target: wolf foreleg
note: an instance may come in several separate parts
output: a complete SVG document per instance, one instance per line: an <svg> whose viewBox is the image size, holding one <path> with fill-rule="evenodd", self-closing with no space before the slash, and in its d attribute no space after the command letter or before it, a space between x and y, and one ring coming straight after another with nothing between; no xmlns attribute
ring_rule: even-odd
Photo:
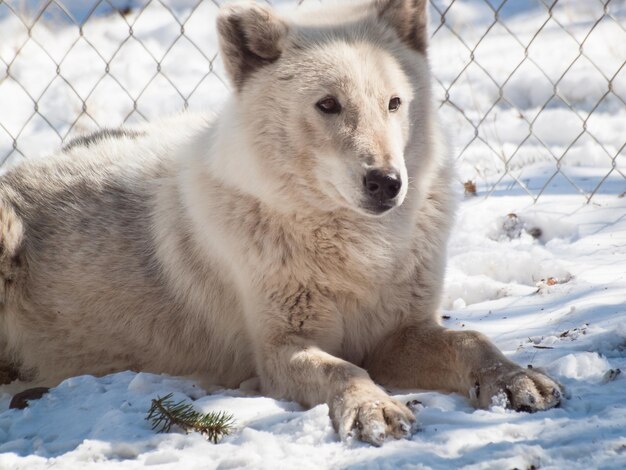
<svg viewBox="0 0 626 470"><path fill-rule="evenodd" d="M508 359L483 334L473 331L459 331L449 330L437 325L415 325L398 329L382 341L369 356L364 366L376 382L390 387L438 390L466 394L479 407L488 407L495 396L502 395L513 409L527 411L545 410L559 405L562 395L562 387L543 373L533 369L524 369Z"/></svg>
<svg viewBox="0 0 626 470"><path fill-rule="evenodd" d="M356 365L325 352L316 346L304 345L295 337L293 341L283 339L283 344L265 347L260 368L261 382L265 392L298 401L308 407L325 402L329 407L329 412L333 426L343 440L352 436L375 445L381 445L387 436L398 438L406 437L412 432L415 419L411 412L406 406L390 397L372 381L367 372Z"/></svg>

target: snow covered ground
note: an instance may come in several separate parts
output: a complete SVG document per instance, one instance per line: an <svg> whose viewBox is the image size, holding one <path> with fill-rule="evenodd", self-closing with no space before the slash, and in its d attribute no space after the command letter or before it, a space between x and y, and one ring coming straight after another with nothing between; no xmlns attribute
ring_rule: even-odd
<svg viewBox="0 0 626 470"><path fill-rule="evenodd" d="M154 464L164 468L321 468L626 469L626 193L624 142L626 131L626 67L626 33L615 21L602 19L583 47L598 67L581 57L558 84L561 98L551 98L553 87L540 70L556 81L576 56L579 48L552 19L527 50L539 66L523 64L502 89L506 100L498 102L499 90L484 72L471 65L450 90L450 98L465 111L465 117L448 104L440 110L459 154L470 141L460 160L460 176L477 182L478 196L464 199L451 241L442 322L450 328L480 330L492 338L515 362L545 368L566 386L570 396L561 408L537 414L515 413L495 406L488 410L474 410L463 397L430 392L393 391L401 400L418 399L423 405L416 413L422 429L410 440L389 442L377 449L357 442L342 444L332 430L325 404L306 411L296 404L257 396L249 388L205 391L184 379L124 372L101 378L87 377L70 378L24 410L7 410L12 386L0 387L0 468L136 468ZM106 1L84 27L84 35L104 56L103 60L58 12L32 30L32 37L46 46L51 58L27 35L23 26L0 2L0 58L8 63L20 49L7 77L0 69L0 158L44 155L60 144L63 137L96 127L151 118L180 108L186 98L191 108L215 108L228 91L203 57L215 57L215 31L207 26L217 10L212 2L203 2L184 28L200 50L183 38L161 59L181 29L163 5L172 6L175 17L185 20L194 1L154 3L134 25L135 37L115 52L129 31L120 15L108 15ZM172 392L175 399L193 399L198 411L228 410L236 417L237 431L216 446L196 434L155 434L144 419L152 398ZM501 26L494 27L475 54L500 85L523 57L523 50ZM447 86L457 77L468 51L445 28L436 33L431 53L436 76ZM580 41L603 11L600 2L561 1L553 14ZM502 12L503 22L527 43L545 18L545 9L533 2L509 2ZM488 26L482 1L456 1L447 18L474 45ZM88 13L87 2L66 2L79 20ZM611 13L625 21L626 2L611 2ZM40 2L4 2L32 13ZM588 192L602 185L588 205L572 183ZM480 122L479 134L492 148L475 139L470 122ZM534 205L526 190L535 196L549 179L548 188ZM567 149L559 174L555 174L555 160ZM613 79L612 92L603 97L608 88L605 76ZM39 100L38 115L28 94ZM108 60L110 74L100 81ZM534 135L525 140L531 120ZM91 117L82 114L82 98ZM57 77L55 60L63 73ZM508 158L510 174L503 173Z"/></svg>

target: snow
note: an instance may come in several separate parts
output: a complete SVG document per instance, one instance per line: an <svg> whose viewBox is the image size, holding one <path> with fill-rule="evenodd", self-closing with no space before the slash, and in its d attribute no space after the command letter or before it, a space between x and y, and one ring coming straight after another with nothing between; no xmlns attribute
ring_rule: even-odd
<svg viewBox="0 0 626 470"><path fill-rule="evenodd" d="M464 198L451 240L443 306L444 324L451 328L481 330L518 364L542 367L565 385L569 398L561 408L534 414L511 412L496 400L489 410L474 410L464 397L431 392L392 391L402 401L420 400L414 411L422 429L409 440L391 441L377 449L358 442L341 443L331 427L326 404L306 410L294 403L257 396L253 380L236 390L203 390L190 380L128 371L99 378L88 376L70 378L23 410L7 410L14 385L0 387L0 469L140 468L388 468L551 469L626 468L626 193L624 139L626 132L626 69L619 69L626 58L626 34L614 20L603 18L582 46L586 56L567 69L579 52L578 44L603 12L601 2L560 1L550 20L539 2L506 2L500 16L504 24L519 37L519 43L500 25L493 26L474 54L484 70L473 64L455 81L469 52L445 26L436 32L431 51L436 76L450 91L450 98L466 115L445 104L440 111L460 159L460 178L477 182L478 196ZM27 29L7 8L7 4L33 18L41 2L0 2L0 58L10 65L10 78L0 69L0 157L16 163L24 156L46 155L59 146L63 138L101 126L142 121L178 110L186 103L193 109L216 109L227 94L227 86L211 70L224 75L215 54L214 3L205 2L189 17L193 1L151 3L134 24L134 36L117 51L135 17L111 14L111 6L139 5L143 2L100 2L80 34L53 2L27 42ZM224 410L235 415L237 430L216 446L192 433L154 434L145 418L152 399L172 392L175 400L189 399L199 411ZM471 48L478 43L494 16L484 2L457 0L446 17ZM70 15L82 22L97 2L66 1ZM181 28L173 18L183 21L190 41L182 39L167 53ZM609 9L616 18L625 18L626 4L612 2ZM588 193L600 187L588 205L574 184ZM523 58L525 46L534 62L525 62L505 81ZM555 174L555 160L567 149L559 174ZM553 82L565 73L557 88L562 98L553 97ZM474 126L483 119L478 136L474 140ZM532 36L546 20L546 25L532 43ZM83 98L89 115L80 117ZM534 204L532 199L547 184L546 190ZM570 37L556 22L569 25ZM612 77L612 92L607 94L607 79ZM434 9L432 30L439 25ZM111 74L102 79L107 63ZM450 2L437 1L441 10ZM37 114L31 96L39 102Z"/></svg>

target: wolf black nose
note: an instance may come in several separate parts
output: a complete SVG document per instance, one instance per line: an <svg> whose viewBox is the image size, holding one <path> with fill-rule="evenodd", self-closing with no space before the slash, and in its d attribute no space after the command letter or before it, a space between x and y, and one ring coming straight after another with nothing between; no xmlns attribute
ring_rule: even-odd
<svg viewBox="0 0 626 470"><path fill-rule="evenodd" d="M399 194L402 184L399 173L397 171L393 170L384 171L379 169L372 169L367 172L363 181L367 194L373 199L375 199L381 202L386 202L394 198Z"/></svg>

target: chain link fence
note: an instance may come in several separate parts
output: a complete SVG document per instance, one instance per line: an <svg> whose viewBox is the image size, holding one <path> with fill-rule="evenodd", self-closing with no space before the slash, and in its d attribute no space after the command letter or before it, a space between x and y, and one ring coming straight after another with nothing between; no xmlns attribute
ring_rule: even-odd
<svg viewBox="0 0 626 470"><path fill-rule="evenodd" d="M588 201L599 192L621 195L626 189L626 0L430 0L431 40L430 56L436 82L436 98L467 192L485 194L526 194L536 201L543 194L579 194ZM0 161L6 164L28 157L49 154L71 137L102 127L136 123L185 109L217 109L229 91L217 50L214 20L221 1L203 0L0 0ZM318 0L274 1L281 9Z"/></svg>

